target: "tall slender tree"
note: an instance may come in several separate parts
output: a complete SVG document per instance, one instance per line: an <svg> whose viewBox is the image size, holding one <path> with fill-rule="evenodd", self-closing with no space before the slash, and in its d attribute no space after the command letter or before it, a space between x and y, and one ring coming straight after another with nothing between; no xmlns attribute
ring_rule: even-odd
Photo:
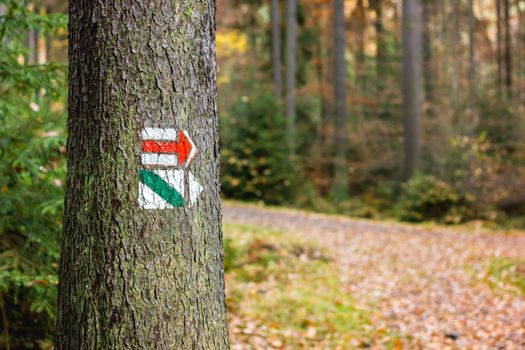
<svg viewBox="0 0 525 350"><path fill-rule="evenodd" d="M512 42L510 24L510 5L509 0L503 0L504 13L505 45L504 59L505 65L505 79L506 97L510 99L512 96L512 48Z"/></svg>
<svg viewBox="0 0 525 350"><path fill-rule="evenodd" d="M497 93L499 98L503 97L502 96L503 76L503 56L502 51L503 53L502 44L503 40L502 9L502 5L501 0L495 0L496 14L496 50L497 72Z"/></svg>
<svg viewBox="0 0 525 350"><path fill-rule="evenodd" d="M461 90L460 91L461 80L462 63L461 50L461 16L462 6L461 2L458 0L452 2L453 6L451 7L452 13L450 14L452 22L451 29L452 33L450 39L452 43L450 53L452 62L451 69L451 74L450 78L451 84L453 106L457 111L460 104Z"/></svg>
<svg viewBox="0 0 525 350"><path fill-rule="evenodd" d="M525 82L525 3L521 0L517 0L515 5L518 11L518 27L519 29L517 33L518 38L516 45L516 52L520 53L516 60L517 62L516 70L520 77L520 81ZM516 101L520 104L519 100L520 101L525 100L525 87L521 84L522 88L517 91ZM525 105L521 104L521 110L525 109Z"/></svg>
<svg viewBox="0 0 525 350"><path fill-rule="evenodd" d="M382 81L381 77L385 72L386 47L385 38L385 32L383 20L383 0L370 0L370 6L375 13L375 21L374 23L376 39L376 65L377 87L381 90L383 83L382 85L383 79Z"/></svg>
<svg viewBox="0 0 525 350"><path fill-rule="evenodd" d="M335 163L334 170L334 181L332 191L336 199L347 197L348 187L347 146L348 142L347 117L347 72L345 56L345 36L344 13L344 0L334 0L334 69L335 121L335 150L334 159Z"/></svg>
<svg viewBox="0 0 525 350"><path fill-rule="evenodd" d="M288 125L289 151L291 156L295 155L296 131L295 125L296 121L296 81L297 59L297 0L287 0L286 27L286 89L285 102L286 106L285 110L287 115Z"/></svg>
<svg viewBox="0 0 525 350"><path fill-rule="evenodd" d="M425 100L431 103L433 99L434 87L435 82L434 75L435 74L432 62L432 42L433 40L431 30L431 16L433 12L435 12L434 0L423 0L422 9L422 19L423 25L422 34L423 56L424 87L425 95Z"/></svg>
<svg viewBox="0 0 525 350"><path fill-rule="evenodd" d="M421 60L422 56L421 37L421 13L420 0L403 0L403 114L404 136L404 153L403 174L405 179L410 179L417 169L420 155L420 130L421 108L421 94L420 90L421 82Z"/></svg>
<svg viewBox="0 0 525 350"><path fill-rule="evenodd" d="M332 120L329 115L329 105L327 99L327 91L326 86L327 74L325 66L325 58L327 55L327 50L323 35L324 17L321 17L316 23L316 29L318 34L315 43L315 69L317 81L320 107L319 105L319 122L317 130L317 138L316 136L317 145L314 149L314 157L319 161L315 161L320 172L326 169L326 162L320 161L325 159L329 156L328 137L328 133Z"/></svg>
<svg viewBox="0 0 525 350"><path fill-rule="evenodd" d="M469 31L468 29L469 45L468 61L469 67L468 73L469 89L469 108L471 113L474 113L474 109L477 101L476 72L475 61L475 48L476 44L475 40L476 26L476 20L474 12L473 0L468 0L467 4L468 8L469 20Z"/></svg>
<svg viewBox="0 0 525 350"><path fill-rule="evenodd" d="M271 0L271 16L272 38L273 71L274 87L276 102L279 103L282 95L282 83L281 60L281 41L280 18L280 11L279 0Z"/></svg>
<svg viewBox="0 0 525 350"><path fill-rule="evenodd" d="M28 50L26 59L27 64L32 65L37 63L37 59L38 33L37 29L32 27L28 29L27 38L27 44ZM27 7L29 11L34 12L35 10L35 6L33 2L27 3Z"/></svg>
<svg viewBox="0 0 525 350"><path fill-rule="evenodd" d="M366 10L363 0L357 0L357 2L351 17L350 22L356 43L355 54L356 59L355 68L357 81L357 85L364 89L366 88L365 69L365 52L366 40L365 35L368 24L367 25Z"/></svg>
<svg viewBox="0 0 525 350"><path fill-rule="evenodd" d="M68 166L59 289L56 350L111 349L228 349L223 274L222 242L219 188L219 156L216 101L215 25L215 0L90 2L79 0L70 0L69 5L69 73ZM156 140L176 139L178 156L174 162L158 157L154 166L143 154L163 147L148 138Z"/></svg>

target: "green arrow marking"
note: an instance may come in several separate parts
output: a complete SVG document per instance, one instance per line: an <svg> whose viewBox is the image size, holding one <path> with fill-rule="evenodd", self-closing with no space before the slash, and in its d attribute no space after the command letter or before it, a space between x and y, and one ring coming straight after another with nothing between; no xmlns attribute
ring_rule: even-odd
<svg viewBox="0 0 525 350"><path fill-rule="evenodd" d="M166 201L175 207L184 207L184 198L168 183L158 175L154 172L150 170L143 170L139 170L139 177L140 181L150 188L158 195Z"/></svg>

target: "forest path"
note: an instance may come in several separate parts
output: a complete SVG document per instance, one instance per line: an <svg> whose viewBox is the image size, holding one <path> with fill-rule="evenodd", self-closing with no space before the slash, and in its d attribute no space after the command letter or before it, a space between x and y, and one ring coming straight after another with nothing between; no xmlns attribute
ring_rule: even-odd
<svg viewBox="0 0 525 350"><path fill-rule="evenodd" d="M314 241L332 251L342 272L343 283L361 307L372 310L373 327L377 329L386 328L407 337L405 349L525 349L525 297L510 287L502 284L493 289L486 281L488 265L493 258L525 259L525 234L510 234L461 231L453 228L439 227L426 228L421 226L359 220L293 210L271 209L226 202L223 206L224 222L259 226L299 236L306 240Z"/></svg>

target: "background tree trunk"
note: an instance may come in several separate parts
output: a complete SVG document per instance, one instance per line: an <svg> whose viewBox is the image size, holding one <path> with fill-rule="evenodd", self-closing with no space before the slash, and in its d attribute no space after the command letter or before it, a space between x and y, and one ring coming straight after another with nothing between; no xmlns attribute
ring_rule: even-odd
<svg viewBox="0 0 525 350"><path fill-rule="evenodd" d="M48 42L47 37L44 33L40 33L40 35L37 35L37 50L36 48L37 54L37 60L38 64L44 64L47 62L48 58ZM39 14L43 16L45 16L47 10L45 6L41 6L39 9ZM38 30L37 33L38 34Z"/></svg>
<svg viewBox="0 0 525 350"><path fill-rule="evenodd" d="M452 73L450 78L453 104L456 114L460 108L462 94L461 93L461 79L462 65L461 34L461 17L462 5L459 0L454 0L451 9L452 23L451 27L452 31L451 39L452 43L451 48L451 56L452 61L451 72Z"/></svg>
<svg viewBox="0 0 525 350"><path fill-rule="evenodd" d="M469 97L468 102L469 108L469 112L472 118L470 118L469 122L470 126L469 128L472 134L477 124L477 119L475 116L475 109L477 102L476 72L475 65L475 47L476 21L473 4L473 0L468 0L467 4L468 8L469 20L469 29L468 33L469 39L469 68L468 72L469 90Z"/></svg>
<svg viewBox="0 0 525 350"><path fill-rule="evenodd" d="M383 10L382 8L383 4L382 0L372 0L370 3L371 8L373 9L376 15L374 25L376 36L376 79L376 85L378 90L382 90L383 86L383 80L381 78L385 72L385 60L386 56L385 33L383 21Z"/></svg>
<svg viewBox="0 0 525 350"><path fill-rule="evenodd" d="M496 11L496 15L497 19L496 20L496 49L497 71L497 94L501 100L502 95L503 75L503 63L502 46L503 38L502 31L503 33L502 26L502 17L501 10L502 6L501 4L501 0L495 0Z"/></svg>
<svg viewBox="0 0 525 350"><path fill-rule="evenodd" d="M329 150L330 145L329 136L329 132L332 126L332 118L330 118L329 107L329 102L327 99L328 93L326 87L327 80L330 78L325 65L325 59L327 56L327 49L323 40L322 31L324 23L324 16L317 21L317 24L318 37L315 43L315 55L316 59L315 70L317 80L319 101L319 124L317 130L316 141L317 145L314 149L314 155L317 171L326 174L326 170L330 171L329 167L327 167L327 161L331 154Z"/></svg>
<svg viewBox="0 0 525 350"><path fill-rule="evenodd" d="M418 0L403 0L403 113L404 135L404 178L409 179L417 169L420 151L420 129L421 107L420 89L421 77L421 10Z"/></svg>
<svg viewBox="0 0 525 350"><path fill-rule="evenodd" d="M334 67L335 123L335 149L334 160L335 164L334 171L334 182L332 192L336 199L347 196L348 187L347 146L348 142L347 117L347 73L345 57L345 37L344 14L344 4L343 0L334 0Z"/></svg>
<svg viewBox="0 0 525 350"><path fill-rule="evenodd" d="M296 60L297 42L297 0L287 0L286 27L286 94L285 98L286 106L286 115L288 119L288 134L290 155L294 156L295 152L296 133L295 129L296 109L295 91L296 87L296 74L297 64Z"/></svg>
<svg viewBox="0 0 525 350"><path fill-rule="evenodd" d="M215 0L147 2L89 2L73 0L69 4L69 71L68 170L59 290L56 349L228 349L228 344L224 290L219 188L219 161L216 102L215 27ZM138 195L141 146L140 133L143 127L175 128L187 130L200 152L188 169L205 188L192 207L187 204L182 208L148 210L139 208Z"/></svg>
<svg viewBox="0 0 525 350"><path fill-rule="evenodd" d="M516 7L518 10L518 24L517 41L516 50L519 54L517 61L516 70L519 75L521 83L521 87L517 92L516 101L518 101L518 108L525 110L525 107L522 102L521 105L519 101L525 101L525 9L520 6L520 0L516 0Z"/></svg>
<svg viewBox="0 0 525 350"><path fill-rule="evenodd" d="M281 43L280 20L280 15L279 0L271 0L271 24L272 28L273 68L274 87L275 93L276 102L279 103L281 99L282 93L282 86L281 63Z"/></svg>
<svg viewBox="0 0 525 350"><path fill-rule="evenodd" d="M33 28L29 28L27 34L27 45L28 49L26 59L26 63L29 65L33 65L37 63L37 57L38 57L37 53L38 33L37 29ZM26 1L23 3L27 4L27 9L32 12L36 10L33 2Z"/></svg>
<svg viewBox="0 0 525 350"><path fill-rule="evenodd" d="M356 80L355 84L360 88L360 91L366 91L366 81L365 77L366 73L365 42L365 34L367 27L366 12L363 0L358 0L351 17L351 21L352 32L354 32L356 44L355 53L355 64ZM344 29L344 22L343 24L343 31Z"/></svg>
<svg viewBox="0 0 525 350"><path fill-rule="evenodd" d="M512 43L510 28L510 8L509 0L504 0L504 17L505 39L505 51L504 55L505 67L505 77L506 97L510 100L512 97Z"/></svg>
<svg viewBox="0 0 525 350"><path fill-rule="evenodd" d="M423 30L422 34L423 56L424 85L425 96L425 100L431 104L433 97L433 90L435 82L434 75L434 71L432 61L432 45L431 24L431 16L435 11L434 0L423 0L422 9L422 14ZM430 110L433 106L429 106Z"/></svg>

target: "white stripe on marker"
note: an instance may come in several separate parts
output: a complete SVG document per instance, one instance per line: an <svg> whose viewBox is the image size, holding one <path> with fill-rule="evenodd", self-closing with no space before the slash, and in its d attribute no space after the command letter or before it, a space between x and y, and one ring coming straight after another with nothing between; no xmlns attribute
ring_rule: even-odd
<svg viewBox="0 0 525 350"><path fill-rule="evenodd" d="M165 201L164 199L154 192L148 186L143 183L139 183L139 204L141 208L146 209L168 209L175 208L171 204Z"/></svg>
<svg viewBox="0 0 525 350"><path fill-rule="evenodd" d="M169 154L149 153L143 153L142 156L142 164L145 165L158 165L177 166L178 164L178 155L174 154Z"/></svg>
<svg viewBox="0 0 525 350"><path fill-rule="evenodd" d="M176 141L178 138L178 133L177 129L173 129L167 128L168 129L158 128L144 128L141 132L141 138L145 140L163 140Z"/></svg>
<svg viewBox="0 0 525 350"><path fill-rule="evenodd" d="M189 174L189 198L190 202L189 205L190 207L196 202L199 195L202 191L203 187L194 176L190 171Z"/></svg>
<svg viewBox="0 0 525 350"><path fill-rule="evenodd" d="M186 130L183 130L183 132L187 139L189 141L191 145L191 149L190 153L188 157L188 162L190 162L195 156L197 152L197 149L192 139L189 134Z"/></svg>

